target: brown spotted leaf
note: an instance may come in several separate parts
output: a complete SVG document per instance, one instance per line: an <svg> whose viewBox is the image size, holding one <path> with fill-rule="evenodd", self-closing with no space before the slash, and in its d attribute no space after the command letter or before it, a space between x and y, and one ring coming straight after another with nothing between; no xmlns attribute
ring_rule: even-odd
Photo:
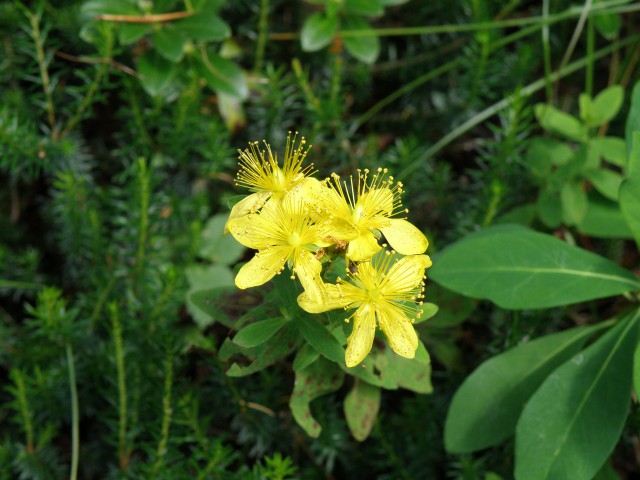
<svg viewBox="0 0 640 480"><path fill-rule="evenodd" d="M348 426L354 438L359 441L364 441L369 435L377 417L380 405L381 392L380 388L363 381L356 379L353 389L347 395L344 401L344 411Z"/></svg>

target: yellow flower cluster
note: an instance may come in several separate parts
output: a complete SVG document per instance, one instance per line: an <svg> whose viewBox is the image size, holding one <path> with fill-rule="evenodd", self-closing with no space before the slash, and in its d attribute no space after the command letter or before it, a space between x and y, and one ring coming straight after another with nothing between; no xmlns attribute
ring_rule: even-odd
<svg viewBox="0 0 640 480"><path fill-rule="evenodd" d="M425 253L429 242L419 229L400 216L407 213L401 204L402 184L396 181L383 169L358 171L358 178L344 181L336 174L321 182L311 176L314 172L313 165L301 166L309 150L303 136L296 147L297 135L288 135L282 167L268 144L262 149L255 142L239 154L240 169L235 183L254 192L233 207L225 229L240 243L257 251L254 257L240 269L235 281L240 289L262 285L288 266L301 283L305 291L298 297L298 304L308 312L317 313L339 308L356 310L346 321L353 320L353 330L347 341L346 365L352 367L362 362L372 348L377 325L384 332L392 349L402 357L413 358L418 347L418 338L412 323L420 315L424 286L424 272L432 263ZM322 278L322 263L344 254L347 264L346 280L339 278L336 284L325 283ZM398 260L396 252L405 256Z"/></svg>

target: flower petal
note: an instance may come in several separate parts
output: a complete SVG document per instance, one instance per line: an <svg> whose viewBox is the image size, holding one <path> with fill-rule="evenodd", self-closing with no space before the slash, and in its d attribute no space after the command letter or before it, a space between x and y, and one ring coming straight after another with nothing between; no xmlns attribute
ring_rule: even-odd
<svg viewBox="0 0 640 480"><path fill-rule="evenodd" d="M310 300L320 302L324 295L324 284L320 276L322 266L319 260L308 250L297 247L294 257L294 266L293 268Z"/></svg>
<svg viewBox="0 0 640 480"><path fill-rule="evenodd" d="M292 247L272 247L268 249L259 251L251 260L240 269L235 279L235 284L241 289L262 285L272 278L281 271L292 252Z"/></svg>
<svg viewBox="0 0 640 480"><path fill-rule="evenodd" d="M389 224L378 228L381 230L389 244L395 251L403 255L412 255L421 254L425 252L428 246L428 241L424 234L416 227L408 221L401 219L389 219Z"/></svg>
<svg viewBox="0 0 640 480"><path fill-rule="evenodd" d="M359 233L357 228L352 225L350 221L337 217L318 225L318 235L322 240L316 242L317 245L323 247L329 246L341 242L347 242L353 240L358 237Z"/></svg>
<svg viewBox="0 0 640 480"><path fill-rule="evenodd" d="M377 253L381 248L378 244L376 239L372 232L366 232L362 233L355 239L349 242L346 255L351 260L355 262L367 260Z"/></svg>
<svg viewBox="0 0 640 480"><path fill-rule="evenodd" d="M261 214L249 214L229 220L227 224L229 230L233 236L238 242L247 247L260 250L266 248L271 245L278 243L277 234L278 236L278 230L274 228L273 216L266 210Z"/></svg>
<svg viewBox="0 0 640 480"><path fill-rule="evenodd" d="M361 363L368 354L372 348L375 335L376 324L374 311L369 304L365 304L359 309L353 317L354 326L352 332L347 340L347 346L345 354L345 359L347 367L353 367Z"/></svg>
<svg viewBox="0 0 640 480"><path fill-rule="evenodd" d="M378 317L380 329L384 332L392 349L400 356L411 359L415 357L415 353L419 345L418 337L411 321L396 307L388 304L378 310Z"/></svg>
<svg viewBox="0 0 640 480"><path fill-rule="evenodd" d="M385 296L391 296L416 289L422 283L425 269L429 267L432 263L428 255L412 255L404 257L391 266L386 275L385 279L380 288Z"/></svg>
<svg viewBox="0 0 640 480"><path fill-rule="evenodd" d="M224 234L229 233L228 225L230 220L252 213L256 213L261 208L271 195L271 192L265 191L267 192L259 192L249 195L233 206L226 224L224 228Z"/></svg>
<svg viewBox="0 0 640 480"><path fill-rule="evenodd" d="M390 188L377 188L368 191L360 196L356 204L355 209L356 211L360 206L365 213L367 216L375 215L389 215L392 213L394 204L394 195Z"/></svg>
<svg viewBox="0 0 640 480"><path fill-rule="evenodd" d="M306 291L298 296L298 303L301 308L310 313L320 313L330 310L348 307L353 304L359 304L364 298L365 292L350 284L344 283L338 285L332 284L324 284L324 295L321 301L317 301L309 296Z"/></svg>

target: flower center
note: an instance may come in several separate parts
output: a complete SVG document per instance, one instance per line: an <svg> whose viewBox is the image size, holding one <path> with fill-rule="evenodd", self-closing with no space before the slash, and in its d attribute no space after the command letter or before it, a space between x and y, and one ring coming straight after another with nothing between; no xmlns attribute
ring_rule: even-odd
<svg viewBox="0 0 640 480"><path fill-rule="evenodd" d="M286 178L283 172L280 168L276 166L272 171L272 175L274 190L279 190L281 191L285 189L286 183Z"/></svg>
<svg viewBox="0 0 640 480"><path fill-rule="evenodd" d="M301 239L300 235L296 232L292 232L288 237L287 240L290 246L296 246L300 245L301 241Z"/></svg>
<svg viewBox="0 0 640 480"><path fill-rule="evenodd" d="M375 288L376 289L369 290L369 296L372 301L376 302L382 298L383 296L379 289Z"/></svg>
<svg viewBox="0 0 640 480"><path fill-rule="evenodd" d="M365 209L361 206L359 205L354 208L352 214L352 218L357 225L360 221L365 215Z"/></svg>

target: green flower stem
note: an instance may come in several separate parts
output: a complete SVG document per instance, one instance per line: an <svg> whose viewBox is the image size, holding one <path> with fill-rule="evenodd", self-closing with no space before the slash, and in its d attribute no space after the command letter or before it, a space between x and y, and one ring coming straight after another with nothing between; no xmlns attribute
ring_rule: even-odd
<svg viewBox="0 0 640 480"><path fill-rule="evenodd" d="M595 47L595 24L593 18L589 18L587 22L587 54L588 62L586 70L585 87L585 91L589 96L593 95L594 71L594 65L593 54Z"/></svg>
<svg viewBox="0 0 640 480"><path fill-rule="evenodd" d="M112 327L114 343L114 352L115 356L117 373L119 422L118 435L118 457L120 470L124 472L128 468L130 452L127 445L127 400L126 377L123 338L118 306L116 302L111 302L108 306L112 323Z"/></svg>
<svg viewBox="0 0 640 480"><path fill-rule="evenodd" d="M562 70L566 66L570 59L584 28L587 19L592 8L592 0L586 0L579 18L575 29L569 44L566 49L562 60L558 70Z"/></svg>
<svg viewBox="0 0 640 480"><path fill-rule="evenodd" d="M12 376L16 386L17 392L17 397L26 437L26 451L31 454L35 451L34 442L34 431L28 402L26 393L26 389L23 375L21 370L16 368L12 370Z"/></svg>
<svg viewBox="0 0 640 480"><path fill-rule="evenodd" d="M40 289L41 285L35 283L29 282L9 280L4 279L0 279L0 288L24 289Z"/></svg>
<svg viewBox="0 0 640 480"><path fill-rule="evenodd" d="M79 461L79 407L77 387L73 350L70 342L66 342L66 353L68 368L69 385L71 398L72 435L72 439L70 480L76 480L77 478Z"/></svg>
<svg viewBox="0 0 640 480"><path fill-rule="evenodd" d="M424 151L417 159L402 170L397 176L398 179L405 179L412 173L419 168L422 163L433 156L454 140L500 111L509 106L511 99L505 98L482 111L459 126L450 132ZM632 44L640 40L640 35L634 35L612 44L593 53L592 57L594 61L603 57L622 47ZM566 66L564 69L553 72L551 76L552 81L562 78L584 67L588 63L589 59L585 57ZM542 78L528 85L521 90L521 95L525 96L529 96L543 88L546 83L546 78Z"/></svg>
<svg viewBox="0 0 640 480"><path fill-rule="evenodd" d="M551 74L552 70L551 63L551 53L549 35L549 23L544 23L542 30L542 42L544 58L545 84L547 103L552 103L553 93L552 89ZM549 6L550 0L543 0L543 18L547 19L549 16Z"/></svg>
<svg viewBox="0 0 640 480"><path fill-rule="evenodd" d="M173 368L173 353L169 347L165 364L165 377L163 401L163 415L161 429L161 438L157 448L156 461L152 469L152 475L155 477L158 473L162 465L166 453L173 410L171 406L171 399L174 373Z"/></svg>
<svg viewBox="0 0 640 480"><path fill-rule="evenodd" d="M254 68L254 72L258 72L262 70L267 37L269 6L269 0L261 0L260 5L260 13L258 25L258 36L256 44L256 50Z"/></svg>
<svg viewBox="0 0 640 480"><path fill-rule="evenodd" d="M90 319L90 329L94 329L98 318L111 291L115 285L117 278L114 274L112 276L100 295L97 302L95 303Z"/></svg>
<svg viewBox="0 0 640 480"><path fill-rule="evenodd" d="M139 174L138 172L140 203L140 220L138 242L136 258L136 268L139 277L143 270L147 245L149 224L149 217L148 213L150 200L150 171L148 170L146 160L141 157L138 161Z"/></svg>

